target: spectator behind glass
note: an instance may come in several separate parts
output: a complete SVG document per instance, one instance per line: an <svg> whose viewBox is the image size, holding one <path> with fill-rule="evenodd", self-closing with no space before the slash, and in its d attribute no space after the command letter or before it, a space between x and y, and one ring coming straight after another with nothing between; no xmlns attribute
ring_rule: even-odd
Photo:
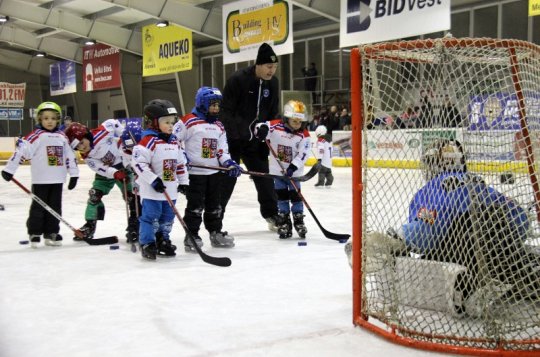
<svg viewBox="0 0 540 357"><path fill-rule="evenodd" d="M444 104L439 115L439 123L444 127L456 127L461 125L462 119L461 115L459 111L452 103L448 95L446 95Z"/></svg>
<svg viewBox="0 0 540 357"><path fill-rule="evenodd" d="M63 123L61 125L59 129L62 131L65 131L73 122L72 117L70 116L65 116L63 119Z"/></svg>
<svg viewBox="0 0 540 357"><path fill-rule="evenodd" d="M330 143L332 140L332 136L333 130L338 130L339 126L339 114L337 110L337 107L338 106L335 105L331 106L330 111L327 116L323 117L321 117L321 119L319 123L320 125L324 125L327 129L327 138L328 136Z"/></svg>
<svg viewBox="0 0 540 357"><path fill-rule="evenodd" d="M433 116L433 108L428 95L427 91L422 89L420 92L420 106L419 127L423 127L423 128L432 126L434 117Z"/></svg>
<svg viewBox="0 0 540 357"><path fill-rule="evenodd" d="M348 110L345 108L343 108L339 117L339 130L350 130L351 126L351 118L349 114L348 115Z"/></svg>
<svg viewBox="0 0 540 357"><path fill-rule="evenodd" d="M306 67L302 68L302 72L305 78L304 82L304 86L306 91L311 91L312 93L312 103L316 103L316 94L317 78L318 72L316 68L316 65L313 61L309 66L307 69Z"/></svg>

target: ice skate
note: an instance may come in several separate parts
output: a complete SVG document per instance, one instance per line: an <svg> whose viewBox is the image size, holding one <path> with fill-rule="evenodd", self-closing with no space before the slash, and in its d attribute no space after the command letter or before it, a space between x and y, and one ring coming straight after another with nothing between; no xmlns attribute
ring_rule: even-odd
<svg viewBox="0 0 540 357"><path fill-rule="evenodd" d="M317 187L323 187L324 185L324 177L320 175L318 181L314 186Z"/></svg>
<svg viewBox="0 0 540 357"><path fill-rule="evenodd" d="M289 213L279 213L279 223L278 230L279 238L282 239L286 239L292 237L292 224L291 220L290 215Z"/></svg>
<svg viewBox="0 0 540 357"><path fill-rule="evenodd" d="M48 234L44 235L44 241L45 245L50 246L60 246L62 245L62 241L63 239L61 235L56 233L50 233L52 234Z"/></svg>
<svg viewBox="0 0 540 357"><path fill-rule="evenodd" d="M143 258L149 260L156 260L156 256L157 252L156 246L154 242L146 244L144 244L141 248L141 253Z"/></svg>
<svg viewBox="0 0 540 357"><path fill-rule="evenodd" d="M128 225L126 229L126 242L129 244L134 244L138 242L139 236L139 226L138 219L136 218L130 217L128 223Z"/></svg>
<svg viewBox="0 0 540 357"><path fill-rule="evenodd" d="M31 245L32 248L38 248L40 241L40 235L30 235L29 238Z"/></svg>
<svg viewBox="0 0 540 357"><path fill-rule="evenodd" d="M271 231L276 232L278 231L278 227L279 215L277 215L270 217L266 218L266 220L268 224L268 229Z"/></svg>
<svg viewBox="0 0 540 357"><path fill-rule="evenodd" d="M173 245L170 239L164 239L160 231L156 235L157 255L161 257L175 257L176 255L175 250L176 252L177 246Z"/></svg>
<svg viewBox="0 0 540 357"><path fill-rule="evenodd" d="M226 231L224 232L211 232L210 234L210 238L211 244L213 247L220 248L231 248L235 246L234 239L234 237L229 235Z"/></svg>
<svg viewBox="0 0 540 357"><path fill-rule="evenodd" d="M294 227L298 234L300 238L304 239L306 237L307 229L304 223L304 217L303 213L299 212L295 213L293 213L293 217Z"/></svg>
<svg viewBox="0 0 540 357"><path fill-rule="evenodd" d="M79 230L84 235L84 239L77 236L74 237L73 240L78 241L82 241L85 239L92 239L95 233L96 227L96 223L98 223L94 220L90 220L85 223Z"/></svg>
<svg viewBox="0 0 540 357"><path fill-rule="evenodd" d="M189 253L193 253L197 252L197 251L191 240L187 235L184 240L184 243L185 251ZM193 235L193 237L196 243L199 248L202 248L203 244L202 238L196 235Z"/></svg>

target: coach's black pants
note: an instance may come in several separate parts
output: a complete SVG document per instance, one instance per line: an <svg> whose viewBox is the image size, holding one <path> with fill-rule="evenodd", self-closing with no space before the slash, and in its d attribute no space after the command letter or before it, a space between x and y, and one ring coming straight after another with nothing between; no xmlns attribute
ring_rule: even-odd
<svg viewBox="0 0 540 357"><path fill-rule="evenodd" d="M269 151L266 143L257 141L234 140L229 143L229 151L233 160L240 164L241 160L249 171L253 171L267 173L269 172L269 166L268 157ZM261 177L251 177L254 183L257 191L257 196L260 207L260 212L263 218L267 218L277 215L277 199L274 191L272 179ZM226 175L222 175L223 178L221 198L221 206L224 214L227 205L232 195L237 179Z"/></svg>

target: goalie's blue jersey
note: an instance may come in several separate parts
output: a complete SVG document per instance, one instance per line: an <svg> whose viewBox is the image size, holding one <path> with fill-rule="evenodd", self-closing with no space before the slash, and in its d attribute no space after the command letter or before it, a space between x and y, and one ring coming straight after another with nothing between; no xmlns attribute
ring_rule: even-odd
<svg viewBox="0 0 540 357"><path fill-rule="evenodd" d="M511 199L485 184L479 176L468 173L443 173L432 179L414 195L409 207L409 214L408 223L404 224L402 228L407 245L421 252L426 252L432 249L436 249L439 244L446 236L451 226L456 219L465 213L471 213L472 208L480 210L479 217L488 206L494 204L505 207L507 218L513 232L517 232L516 236L525 239L529 224L526 212ZM473 227L461 227L465 238L472 231Z"/></svg>

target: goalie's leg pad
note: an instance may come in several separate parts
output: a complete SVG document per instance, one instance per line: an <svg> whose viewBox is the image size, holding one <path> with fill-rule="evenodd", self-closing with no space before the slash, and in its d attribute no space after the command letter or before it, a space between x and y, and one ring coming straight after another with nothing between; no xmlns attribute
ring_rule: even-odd
<svg viewBox="0 0 540 357"><path fill-rule="evenodd" d="M450 313L455 316L462 316L464 312L464 303L463 292L455 288L458 284L467 274L467 269L461 265L407 257L395 257L395 267L388 265L374 274L378 292L378 296L382 299L383 303L395 306L402 305Z"/></svg>
<svg viewBox="0 0 540 357"><path fill-rule="evenodd" d="M370 232L363 237L363 248L366 259L366 264L364 270L367 273L374 272L381 269L388 264L393 265L394 260L394 256L401 255L406 249L404 241L392 237L384 233L378 232ZM351 257L351 265L352 263L352 255Z"/></svg>

